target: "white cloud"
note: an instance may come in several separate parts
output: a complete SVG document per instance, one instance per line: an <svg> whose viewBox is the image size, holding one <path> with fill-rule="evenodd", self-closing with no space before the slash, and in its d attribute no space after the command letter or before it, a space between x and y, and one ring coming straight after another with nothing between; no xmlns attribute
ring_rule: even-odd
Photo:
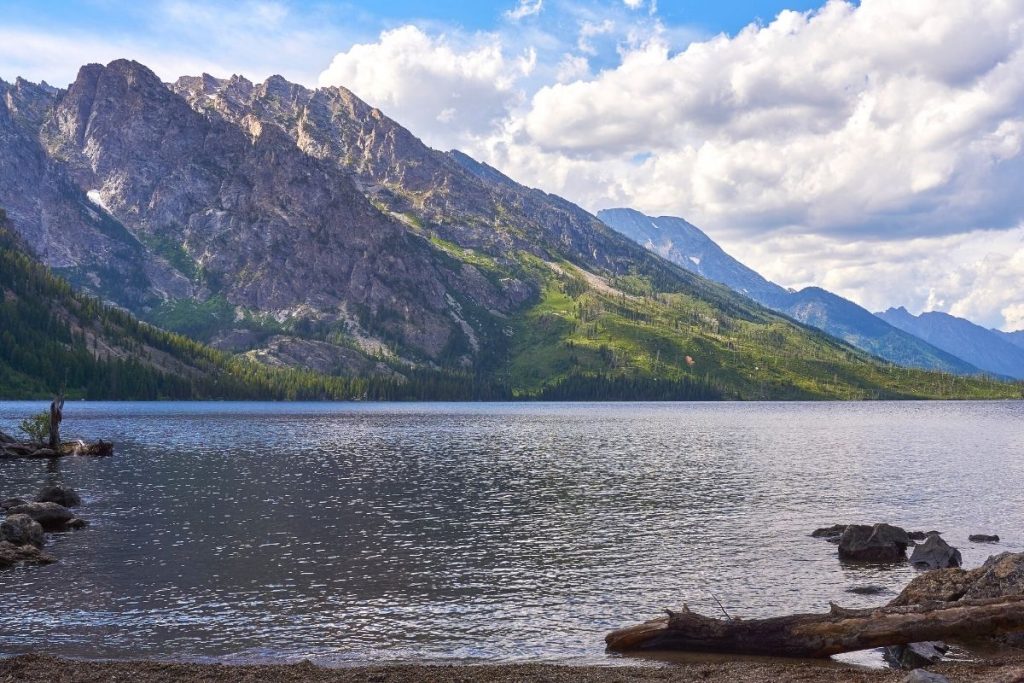
<svg viewBox="0 0 1024 683"><path fill-rule="evenodd" d="M470 134L489 130L525 97L518 86L521 79L531 74L536 65L536 52L530 48L513 57L505 53L499 37L489 34L474 36L472 45L466 46L462 40L450 41L444 34L433 38L418 27L409 25L382 33L377 43L353 45L348 51L337 54L319 78L320 85L343 85L403 124L434 146L444 148L456 146Z"/></svg>
<svg viewBox="0 0 1024 683"><path fill-rule="evenodd" d="M505 12L505 17L513 21L518 21L527 17L539 14L542 10L543 0L519 0L518 5L514 8Z"/></svg>
<svg viewBox="0 0 1024 683"><path fill-rule="evenodd" d="M757 264L761 273L770 279L798 288L817 284L857 302L874 311L904 304L914 314L930 310L941 310L970 319L982 325L1010 330L1024 328L1024 305L1020 283L1024 281L1024 229L1024 225L1006 231L975 231L954 235L915 238L907 240L850 240L844 237L781 234L759 240L723 239L722 246L744 262Z"/></svg>

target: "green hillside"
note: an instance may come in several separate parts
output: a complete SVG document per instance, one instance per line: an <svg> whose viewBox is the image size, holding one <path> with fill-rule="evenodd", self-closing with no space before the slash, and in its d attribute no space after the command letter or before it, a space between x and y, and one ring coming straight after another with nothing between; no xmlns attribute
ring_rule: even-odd
<svg viewBox="0 0 1024 683"><path fill-rule="evenodd" d="M594 379L646 386L649 395L664 395L659 385L675 385L679 395L695 394L747 400L794 399L1019 398L1024 394L1024 384L1011 384L983 376L969 377L904 368L879 360L825 334L742 300L727 308L722 303L726 291L718 292L718 305L685 293L659 293L641 276L601 279L564 262L549 273L540 301L514 322L510 352L498 375L520 395L572 395L556 389L561 385L576 387L579 394L593 389Z"/></svg>

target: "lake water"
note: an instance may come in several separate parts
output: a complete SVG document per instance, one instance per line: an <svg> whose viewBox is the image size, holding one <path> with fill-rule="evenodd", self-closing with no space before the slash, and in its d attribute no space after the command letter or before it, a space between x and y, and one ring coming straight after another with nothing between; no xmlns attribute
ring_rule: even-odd
<svg viewBox="0 0 1024 683"><path fill-rule="evenodd" d="M885 603L914 575L914 569L843 566L831 544L807 536L818 526L885 521L913 529L939 529L973 567L995 552L1024 550L1024 402L910 403L445 404L69 403L65 410L64 436L113 439L117 447L113 458L0 461L0 497L31 494L47 482L68 484L84 495L79 514L93 523L85 531L53 535L48 549L60 563L0 571L0 654L46 651L87 658L147 657L231 661L289 661L306 657L324 665L391 661L540 660L570 663L616 663L603 649L604 633L683 605L715 615L714 595L733 616L751 617L827 609L829 600L853 607ZM45 404L0 402L0 429L12 433L19 419ZM870 583L892 591L872 598L845 592ZM967 535L998 532L1001 544L970 544ZM880 661L877 652L852 656L862 664Z"/></svg>

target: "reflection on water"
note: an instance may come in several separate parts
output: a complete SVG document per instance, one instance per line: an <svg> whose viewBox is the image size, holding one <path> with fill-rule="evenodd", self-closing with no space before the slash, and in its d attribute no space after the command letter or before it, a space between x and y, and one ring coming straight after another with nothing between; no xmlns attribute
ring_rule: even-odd
<svg viewBox="0 0 1024 683"><path fill-rule="evenodd" d="M88 530L53 537L50 550L61 563L0 572L0 654L48 650L73 656L269 660L309 657L322 664L396 660L535 660L604 663L603 633L685 603L709 614L719 611L712 594L736 617L825 610L830 600L853 607L884 603L913 575L913 569L842 566L833 546L807 536L813 528L839 522L887 521L910 528L939 529L973 567L994 552L1024 547L1024 495L1020 440L1024 403L718 404L68 404L64 419L68 435L111 438L118 444L114 458L0 462L0 497L32 493L44 482L62 482L82 491ZM10 431L36 404L0 403L0 429ZM968 544L968 533L997 532L1003 540L994 546ZM889 595L865 596L845 592L870 583L885 586Z"/></svg>

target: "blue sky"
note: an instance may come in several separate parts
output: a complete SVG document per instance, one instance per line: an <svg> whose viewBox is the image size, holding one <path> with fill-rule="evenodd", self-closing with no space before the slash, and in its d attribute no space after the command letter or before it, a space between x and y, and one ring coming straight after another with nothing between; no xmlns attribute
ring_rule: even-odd
<svg viewBox="0 0 1024 683"><path fill-rule="evenodd" d="M204 72L223 77L238 73L258 82L275 73L308 86L345 86L436 148L459 148L527 184L568 198L590 210L627 205L651 214L683 216L702 228L734 255L784 286L822 285L874 310L902 304L912 311L943 310L1003 329L1024 329L1024 209L1019 189L1024 183L1024 3L965 0L741 0L730 2L675 0L553 0L341 2L282 0L35 0L0 0L0 79L20 76L65 87L83 64L132 57L168 80Z"/></svg>

